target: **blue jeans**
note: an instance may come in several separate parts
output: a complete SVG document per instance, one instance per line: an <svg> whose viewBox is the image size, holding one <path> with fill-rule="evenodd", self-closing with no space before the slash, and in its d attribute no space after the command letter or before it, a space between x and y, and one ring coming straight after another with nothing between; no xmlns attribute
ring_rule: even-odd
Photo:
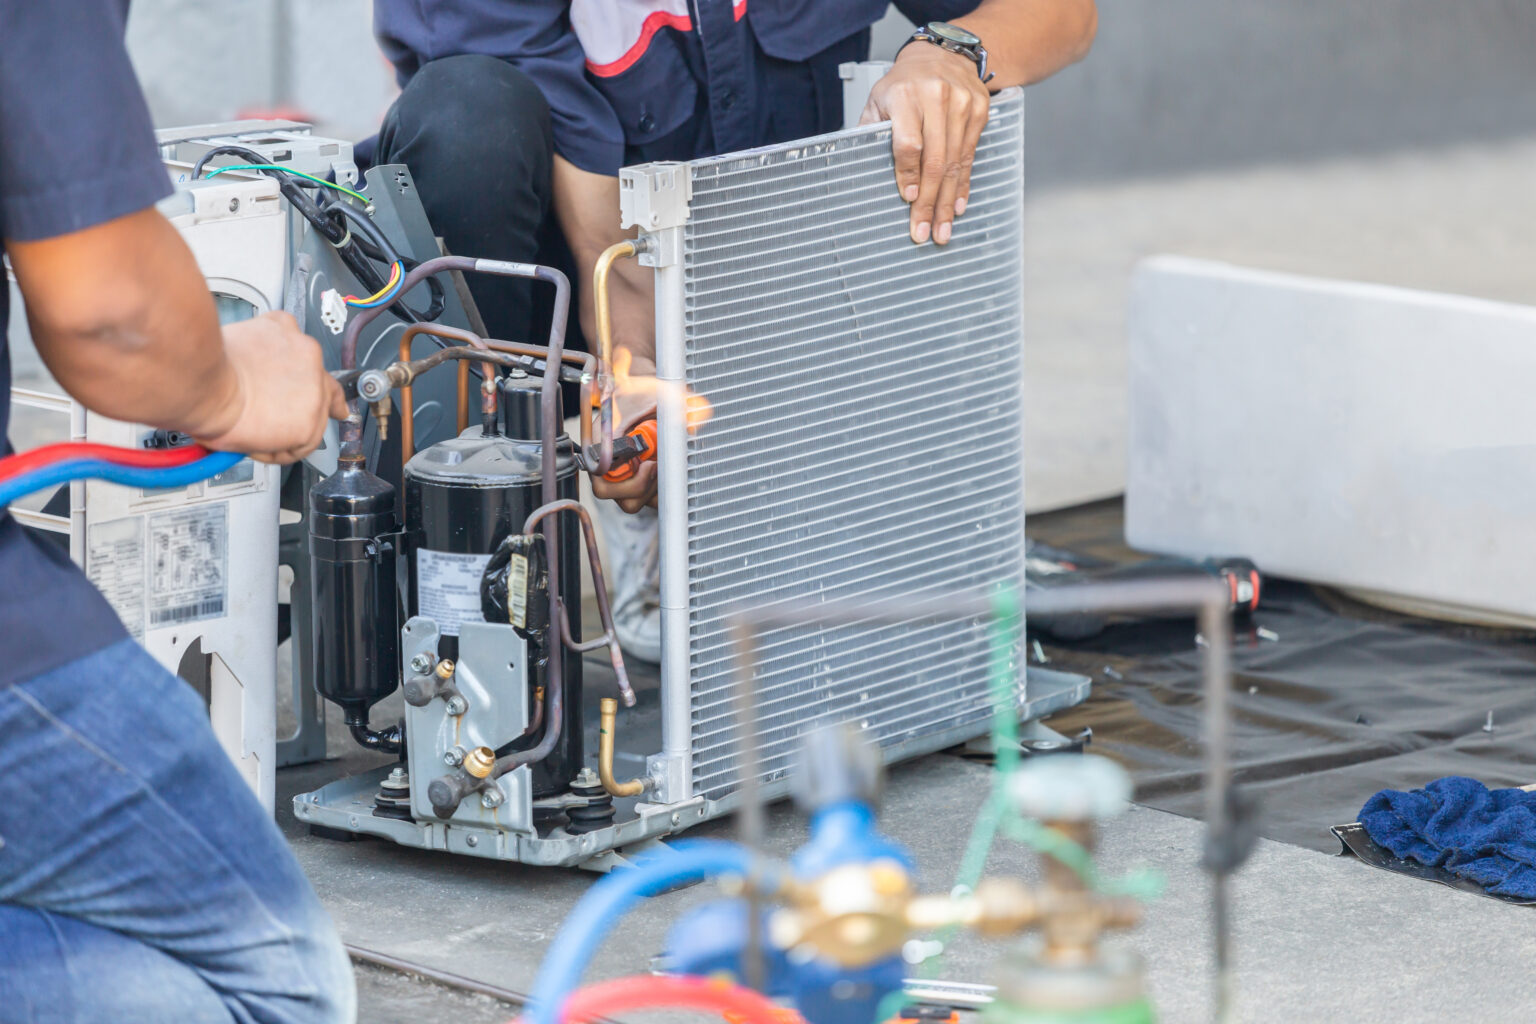
<svg viewBox="0 0 1536 1024"><path fill-rule="evenodd" d="M281 835L215 740L203 703L188 685L165 671L134 643L125 641L0 693L0 1022L94 1022L290 1024L355 1020L355 994L349 961L334 929Z"/></svg>

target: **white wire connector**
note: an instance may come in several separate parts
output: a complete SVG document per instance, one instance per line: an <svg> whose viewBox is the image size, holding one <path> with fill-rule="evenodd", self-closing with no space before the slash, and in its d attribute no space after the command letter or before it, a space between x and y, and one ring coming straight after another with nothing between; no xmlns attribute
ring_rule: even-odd
<svg viewBox="0 0 1536 1024"><path fill-rule="evenodd" d="M348 315L348 311L344 298L335 288L324 291L320 298L320 318L332 334L340 335L344 329Z"/></svg>

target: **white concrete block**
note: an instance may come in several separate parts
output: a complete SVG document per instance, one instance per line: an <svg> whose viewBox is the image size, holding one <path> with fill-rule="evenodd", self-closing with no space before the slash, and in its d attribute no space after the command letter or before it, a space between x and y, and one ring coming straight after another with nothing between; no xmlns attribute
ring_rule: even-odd
<svg viewBox="0 0 1536 1024"><path fill-rule="evenodd" d="M1424 292L1263 272L1183 258L1161 257L1142 263L1133 282L1129 322L1130 420L1126 529L1128 542L1140 549L1191 556L1247 555L1268 573L1504 616L1536 619L1536 308Z"/></svg>

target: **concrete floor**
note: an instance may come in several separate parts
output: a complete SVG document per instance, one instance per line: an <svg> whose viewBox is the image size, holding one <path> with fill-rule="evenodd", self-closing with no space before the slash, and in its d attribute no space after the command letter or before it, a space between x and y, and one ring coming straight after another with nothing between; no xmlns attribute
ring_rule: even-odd
<svg viewBox="0 0 1536 1024"><path fill-rule="evenodd" d="M1315 1021L1324 1007L1360 1024L1525 1019L1536 996L1536 981L1526 969L1536 956L1536 933L1529 910L1368 868L1358 862L1264 840L1232 887L1238 1019L1245 1022ZM529 991L541 956L564 917L593 880L574 870L540 870L405 849L374 841L340 843L308 836L280 804L279 819L347 942L517 991ZM1210 1020L1211 962L1208 879L1197 867L1204 827L1195 821L1140 807L1107 827L1098 862L1108 876L1146 866L1166 877L1166 891L1148 910L1142 926L1122 940L1143 954L1159 1019L1167 1024ZM914 851L925 890L947 891L990 777L987 766L942 753L896 767L889 778L881 825ZM371 968L358 975L364 1021L505 1020L505 1009L488 1000L462 1007L463 996ZM717 895L703 885L646 901L625 919L590 967L589 979L646 971L677 914ZM1006 943L960 937L946 953L938 976L951 980L987 982ZM785 804L770 810L768 847L785 855L804 840L803 821ZM989 862L991 874L1037 878L1033 854L1000 839ZM335 764L287 770L278 777L282 797L331 777ZM696 828L690 835L731 837L729 821ZM369 755L345 753L352 767L370 763Z"/></svg>

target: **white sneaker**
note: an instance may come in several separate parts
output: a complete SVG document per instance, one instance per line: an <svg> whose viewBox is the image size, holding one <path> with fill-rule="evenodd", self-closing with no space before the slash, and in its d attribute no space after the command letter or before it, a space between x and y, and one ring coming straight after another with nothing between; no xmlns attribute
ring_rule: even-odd
<svg viewBox="0 0 1536 1024"><path fill-rule="evenodd" d="M648 507L635 514L626 513L612 500L593 499L591 505L596 509L596 526L602 542L604 573L609 583L615 631L625 657L657 664L661 661L661 612L659 589L659 530L656 510Z"/></svg>

